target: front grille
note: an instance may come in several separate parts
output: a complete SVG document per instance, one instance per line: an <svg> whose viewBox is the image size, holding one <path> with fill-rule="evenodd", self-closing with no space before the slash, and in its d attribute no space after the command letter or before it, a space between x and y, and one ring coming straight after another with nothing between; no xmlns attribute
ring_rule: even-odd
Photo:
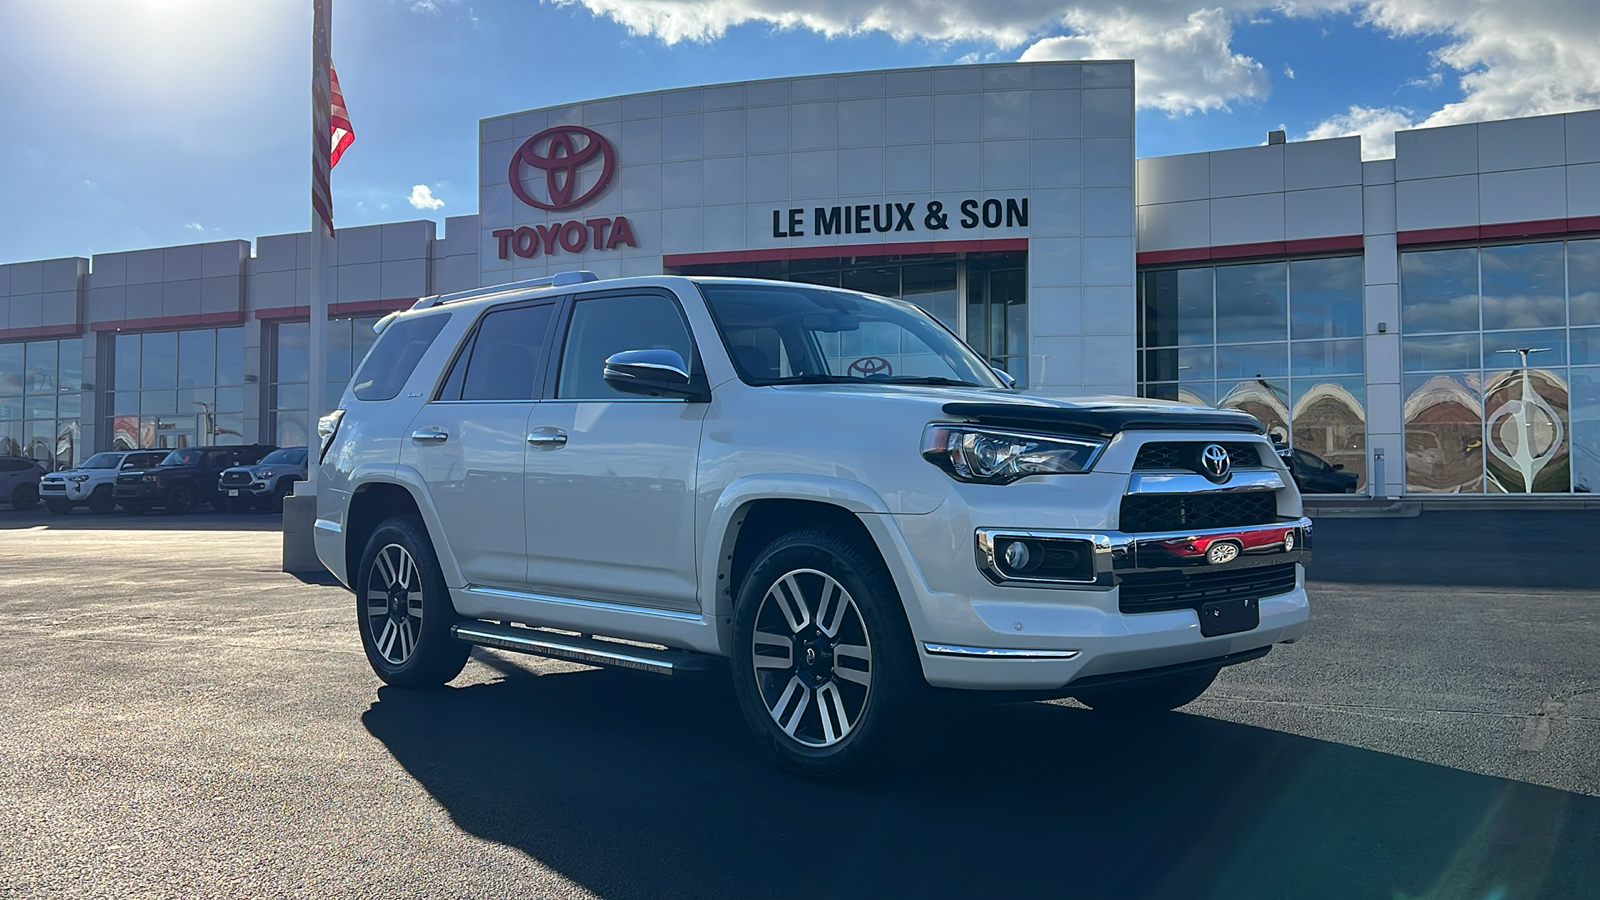
<svg viewBox="0 0 1600 900"><path fill-rule="evenodd" d="M66 492L67 488L66 484L62 482L41 482L40 489L42 493L56 492Z"/></svg>
<svg viewBox="0 0 1600 900"><path fill-rule="evenodd" d="M1269 524L1277 519L1276 492L1268 490L1190 494L1133 494L1124 496L1121 506L1120 531L1127 533L1142 533L1223 528Z"/></svg>
<svg viewBox="0 0 1600 900"><path fill-rule="evenodd" d="M1180 469L1198 472L1200 455L1209 442L1152 442L1142 446L1135 460L1133 469ZM1262 463L1257 444L1225 442L1221 444L1228 453L1232 467L1260 467Z"/></svg>
<svg viewBox="0 0 1600 900"><path fill-rule="evenodd" d="M143 474L134 474L130 475L118 475L116 478L116 484L121 485L136 485L142 482Z"/></svg>
<svg viewBox="0 0 1600 900"><path fill-rule="evenodd" d="M1256 600L1290 592L1296 587L1295 563L1287 563L1264 567L1208 571L1180 570L1132 573L1120 577L1119 610L1124 613L1150 612L1199 607L1203 603L1225 600L1246 599Z"/></svg>
<svg viewBox="0 0 1600 900"><path fill-rule="evenodd" d="M221 477L220 482L223 486L248 486L252 481L252 477L250 473L229 471L224 473Z"/></svg>

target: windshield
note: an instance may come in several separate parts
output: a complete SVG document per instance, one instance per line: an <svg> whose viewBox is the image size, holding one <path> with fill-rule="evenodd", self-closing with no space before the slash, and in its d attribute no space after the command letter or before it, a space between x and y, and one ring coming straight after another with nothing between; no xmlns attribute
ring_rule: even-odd
<svg viewBox="0 0 1600 900"><path fill-rule="evenodd" d="M305 447L297 448L283 448L272 452L261 460L260 465L282 465L297 466L305 461L307 452Z"/></svg>
<svg viewBox="0 0 1600 900"><path fill-rule="evenodd" d="M114 469L118 467L122 458L122 454L116 453L98 453L89 458L78 467L84 469Z"/></svg>
<svg viewBox="0 0 1600 900"><path fill-rule="evenodd" d="M888 383L1004 387L984 361L939 322L911 303L870 295L798 284L700 283L700 287L741 379L751 385L798 383Z"/></svg>
<svg viewBox="0 0 1600 900"><path fill-rule="evenodd" d="M199 465L200 453L198 449L189 448L175 450L170 453L160 462L159 467Z"/></svg>

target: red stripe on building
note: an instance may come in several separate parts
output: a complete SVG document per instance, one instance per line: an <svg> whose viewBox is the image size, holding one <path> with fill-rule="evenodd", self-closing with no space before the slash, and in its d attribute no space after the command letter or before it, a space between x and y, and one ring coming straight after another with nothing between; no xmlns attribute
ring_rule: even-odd
<svg viewBox="0 0 1600 900"><path fill-rule="evenodd" d="M966 252L1002 252L1028 250L1028 239L1023 238L947 241L808 246L663 255L663 265L669 268L730 263L868 256L915 255Z"/></svg>
<svg viewBox="0 0 1600 900"><path fill-rule="evenodd" d="M1522 237L1552 236L1600 231L1600 216L1591 216L1503 223L1492 223L1472 226L1404 231L1397 233L1397 243L1401 246L1467 242Z"/></svg>
<svg viewBox="0 0 1600 900"><path fill-rule="evenodd" d="M242 310L229 312L147 318L93 323L90 328L96 332L129 331L156 331L175 330L206 326L222 326L243 324L247 317Z"/></svg>
<svg viewBox="0 0 1600 900"><path fill-rule="evenodd" d="M1137 253L1137 263L1142 266L1198 261L1280 257L1363 249L1364 241L1363 235L1341 235L1335 236L1284 241L1145 251Z"/></svg>
<svg viewBox="0 0 1600 900"><path fill-rule="evenodd" d="M0 329L0 341L22 340L44 338L76 337L82 334L84 328L79 324L66 324L5 329Z"/></svg>
<svg viewBox="0 0 1600 900"><path fill-rule="evenodd" d="M408 309L416 303L417 298L394 298L371 301L358 301L330 304L329 311L331 317L350 317ZM295 306L258 309L254 312L255 319L267 321L310 319L310 306Z"/></svg>

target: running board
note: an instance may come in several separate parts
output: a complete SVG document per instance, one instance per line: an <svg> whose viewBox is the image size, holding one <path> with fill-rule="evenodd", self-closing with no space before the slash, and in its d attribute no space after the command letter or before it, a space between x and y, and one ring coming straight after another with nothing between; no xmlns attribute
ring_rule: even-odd
<svg viewBox="0 0 1600 900"><path fill-rule="evenodd" d="M720 661L719 657L682 650L659 649L481 621L456 623L451 630L452 636L461 641L498 649L572 661L589 665L618 667L668 676L710 669Z"/></svg>

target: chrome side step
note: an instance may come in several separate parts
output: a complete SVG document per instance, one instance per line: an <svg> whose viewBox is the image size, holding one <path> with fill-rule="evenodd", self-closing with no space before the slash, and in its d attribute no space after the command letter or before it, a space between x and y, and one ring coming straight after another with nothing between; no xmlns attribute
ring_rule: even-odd
<svg viewBox="0 0 1600 900"><path fill-rule="evenodd" d="M681 650L665 650L481 621L459 622L452 627L452 636L461 641L498 649L572 661L589 665L618 667L668 676L710 669L720 661L718 657Z"/></svg>

